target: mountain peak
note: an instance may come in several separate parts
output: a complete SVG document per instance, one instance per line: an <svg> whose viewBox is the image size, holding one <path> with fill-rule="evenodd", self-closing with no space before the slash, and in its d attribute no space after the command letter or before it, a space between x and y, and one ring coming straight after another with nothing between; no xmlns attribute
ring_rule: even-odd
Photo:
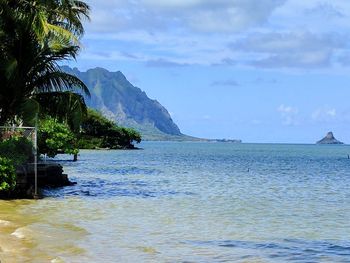
<svg viewBox="0 0 350 263"><path fill-rule="evenodd" d="M103 68L99 67L82 72L78 70L64 67L64 70L76 75L86 84L89 89L91 94L91 98L86 98L86 102L89 107L99 110L107 117L115 121L119 125L135 128L136 130L140 131L144 139L149 139L168 138L168 136L183 136L178 127L173 121L167 109L156 100L150 99L145 92L131 84L121 71L111 72Z"/></svg>

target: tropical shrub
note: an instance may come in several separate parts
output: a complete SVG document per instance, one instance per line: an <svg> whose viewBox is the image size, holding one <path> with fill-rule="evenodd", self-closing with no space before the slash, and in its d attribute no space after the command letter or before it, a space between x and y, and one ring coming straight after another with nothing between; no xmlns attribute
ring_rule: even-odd
<svg viewBox="0 0 350 263"><path fill-rule="evenodd" d="M87 115L82 124L82 130L83 134L96 137L102 137L106 135L115 125L116 124L105 117L99 112L95 110L91 109L87 109Z"/></svg>
<svg viewBox="0 0 350 263"><path fill-rule="evenodd" d="M86 136L82 136L78 141L78 148L81 149L94 149L101 148L103 138L98 138L91 136L84 135Z"/></svg>
<svg viewBox="0 0 350 263"><path fill-rule="evenodd" d="M109 120L100 113L92 109L88 109L86 117L82 124L82 135L79 141L79 146L86 149L99 148L122 149L130 149L134 148L133 142L140 143L141 141L141 137L140 133L133 129L117 126L114 122Z"/></svg>
<svg viewBox="0 0 350 263"><path fill-rule="evenodd" d="M102 146L104 148L118 149L129 148L134 148L133 142L141 143L141 136L138 132L131 128L120 127L118 126L114 126L106 132L105 136L103 137Z"/></svg>
<svg viewBox="0 0 350 263"><path fill-rule="evenodd" d="M73 132L69 129L68 125L59 122L52 118L48 118L41 121L39 126L38 135L38 149L40 154L45 154L50 157L55 157L59 153L73 154L77 154L80 150L76 147L77 141L76 137Z"/></svg>
<svg viewBox="0 0 350 263"><path fill-rule="evenodd" d="M16 180L17 178L14 166L11 160L7 158L3 157L0 157L0 192L7 192L15 189L16 184Z"/></svg>
<svg viewBox="0 0 350 263"><path fill-rule="evenodd" d="M31 141L24 137L18 137L14 136L4 140L0 142L0 157L4 157L11 160L14 165L18 165L33 161L33 145Z"/></svg>

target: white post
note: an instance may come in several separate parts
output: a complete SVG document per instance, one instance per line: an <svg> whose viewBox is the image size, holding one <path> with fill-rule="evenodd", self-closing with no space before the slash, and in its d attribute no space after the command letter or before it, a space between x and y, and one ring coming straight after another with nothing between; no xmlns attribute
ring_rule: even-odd
<svg viewBox="0 0 350 263"><path fill-rule="evenodd" d="M39 198L38 193L38 184L37 164L37 153L38 155L37 148L37 138L38 120L38 114L36 114L35 126L34 131L34 166L35 180L35 184L34 199L38 199Z"/></svg>

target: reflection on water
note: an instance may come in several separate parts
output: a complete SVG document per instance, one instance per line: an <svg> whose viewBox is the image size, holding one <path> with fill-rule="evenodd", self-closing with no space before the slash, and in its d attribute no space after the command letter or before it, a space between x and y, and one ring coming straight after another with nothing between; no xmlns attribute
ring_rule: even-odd
<svg viewBox="0 0 350 263"><path fill-rule="evenodd" d="M143 143L143 151L82 151L79 162L75 163L61 160L71 179L78 182L77 186L46 190L47 199L36 201L0 201L0 258L2 262L236 262L350 262L350 179L348 154L350 150L349 146L273 145L202 143Z"/></svg>

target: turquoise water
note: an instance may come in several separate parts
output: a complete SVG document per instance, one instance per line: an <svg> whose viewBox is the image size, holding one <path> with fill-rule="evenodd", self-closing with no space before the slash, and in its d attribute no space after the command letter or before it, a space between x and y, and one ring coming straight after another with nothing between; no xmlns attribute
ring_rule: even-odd
<svg viewBox="0 0 350 263"><path fill-rule="evenodd" d="M20 239L24 250L31 253L16 254L17 259L40 262L116 262L338 262L350 262L350 160L347 156L350 152L350 146L205 143L146 142L141 145L144 150L126 151L82 151L78 162L61 161L65 171L78 185L66 188L46 191L49 198L36 202L31 201L0 204L0 219L15 225L11 230L7 225L7 231L13 240ZM10 258L10 253L3 248L0 257ZM11 208L12 213L4 213Z"/></svg>

